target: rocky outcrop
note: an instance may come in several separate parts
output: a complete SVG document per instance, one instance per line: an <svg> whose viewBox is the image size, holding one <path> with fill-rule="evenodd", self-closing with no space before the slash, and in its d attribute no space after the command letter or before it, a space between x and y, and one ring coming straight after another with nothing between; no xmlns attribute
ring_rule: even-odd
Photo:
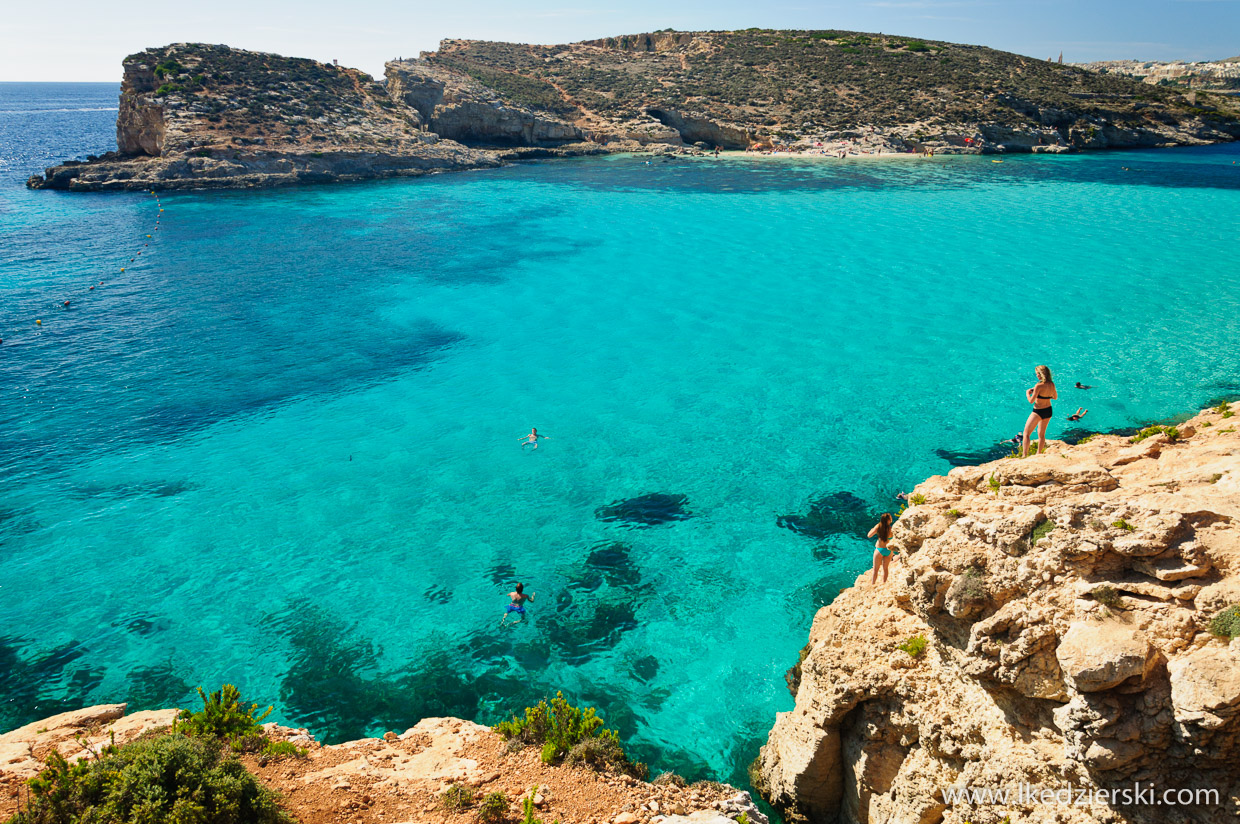
<svg viewBox="0 0 1240 824"><path fill-rule="evenodd" d="M93 191L224 188L240 188L420 175L438 171L499 166L500 159L424 130L416 110L393 104L384 88L360 72L305 60L201 44L177 44L126 57L117 122L117 151L89 161L64 163L30 179L30 187Z"/></svg>
<svg viewBox="0 0 1240 824"><path fill-rule="evenodd" d="M461 785L474 794L474 808L484 795L503 792L509 803L508 820L522 820L522 800L530 798L540 819L568 824L732 824L743 814L754 824L768 824L746 791L711 782L687 785L678 780L641 781L624 774L543 764L537 747L515 750L490 728L456 718L426 718L404 732L322 747L307 730L265 724L266 735L274 741L286 741L305 750L305 757L242 756L242 763L265 785L278 793L282 807L304 824L346 821L373 824L407 821L441 824L472 820L473 812L447 810L440 796L451 785ZM94 756L110 742L118 745L171 724L178 710L162 710L124 715L125 704L94 707L53 717L0 736L0 820L9 817L25 794L21 784L37 774L53 748L70 760Z"/></svg>
<svg viewBox="0 0 1240 824"><path fill-rule="evenodd" d="M743 127L732 124L718 122L701 113L684 113L668 109L651 107L646 109L646 114L661 123L675 130L685 143L703 143L724 149L747 149L755 142L753 133Z"/></svg>
<svg viewBox="0 0 1240 824"><path fill-rule="evenodd" d="M1214 636L1210 619L1240 600L1240 437L1218 411L1206 410L1168 435L1156 435L1134 444L1120 436L1098 436L1080 445L1053 444L1045 455L959 468L916 487L926 501L903 512L893 531L898 553L889 583L872 588L866 575L816 615L795 686L796 708L779 716L756 766L763 791L790 819L817 822L998 822L1093 822L1233 821L1240 812L1240 773L1234 758L1240 742L1240 641ZM1046 791L1091 799L1090 805L1016 798L1023 786L1026 794ZM954 795L964 789L1011 792L1005 804L989 804ZM1169 790L1199 793L1193 803L1175 805L1172 819L1161 794ZM1132 799L1133 784L1159 795Z"/></svg>
<svg viewBox="0 0 1240 824"><path fill-rule="evenodd" d="M539 145L556 145L583 140L582 132L575 126L546 112L540 112L504 99L500 94L465 74L424 62L426 61L391 61L385 65L388 92L393 100L408 106L417 112L420 120L428 129L444 138L474 144L534 146Z"/></svg>

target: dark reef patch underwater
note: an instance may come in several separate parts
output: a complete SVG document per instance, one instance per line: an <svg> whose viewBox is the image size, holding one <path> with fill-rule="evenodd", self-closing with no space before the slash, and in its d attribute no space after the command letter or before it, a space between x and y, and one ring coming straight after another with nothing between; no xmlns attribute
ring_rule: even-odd
<svg viewBox="0 0 1240 824"><path fill-rule="evenodd" d="M649 493L643 495L621 500L599 507L595 512L596 517L602 522L617 522L624 526L635 528L652 527L689 519L693 516L686 508L688 496L663 493Z"/></svg>

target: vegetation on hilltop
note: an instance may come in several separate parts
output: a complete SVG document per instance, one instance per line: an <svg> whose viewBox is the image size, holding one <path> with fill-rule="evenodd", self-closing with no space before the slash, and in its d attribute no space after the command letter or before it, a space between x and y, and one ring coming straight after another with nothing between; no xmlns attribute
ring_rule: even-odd
<svg viewBox="0 0 1240 824"><path fill-rule="evenodd" d="M237 132L274 130L281 133L289 126L301 126L319 120L321 125L359 123L394 107L381 86L364 73L351 69L344 69L307 59L234 49L224 46L192 43L150 49L126 57L125 65L143 64L150 67L155 79L153 88L134 88L135 93L153 93L156 97L183 96L192 110L205 116L209 130Z"/></svg>
<svg viewBox="0 0 1240 824"><path fill-rule="evenodd" d="M610 118L632 117L648 106L697 111L722 120L771 127L845 129L861 124L884 126L917 122L935 123L990 122L1020 124L1050 119L1069 122L1086 115L1137 126L1153 118L1193 116L1187 101L1174 90L1145 86L1126 79L986 48L888 35L841 31L786 31L750 29L744 31L634 36L567 45L543 46L480 41L449 41L430 61L466 73L518 103L558 113L591 113Z"/></svg>

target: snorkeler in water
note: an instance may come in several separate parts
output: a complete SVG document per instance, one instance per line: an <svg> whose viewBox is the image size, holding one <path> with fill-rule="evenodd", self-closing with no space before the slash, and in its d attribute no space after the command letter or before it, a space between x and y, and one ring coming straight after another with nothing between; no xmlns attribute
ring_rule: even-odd
<svg viewBox="0 0 1240 824"><path fill-rule="evenodd" d="M1069 416L1068 416L1067 420L1072 421L1077 421L1084 417L1088 413L1088 409L1078 408L1075 413Z"/></svg>
<svg viewBox="0 0 1240 824"><path fill-rule="evenodd" d="M518 582L515 586L515 590L509 593L510 602L505 611L504 615L501 620L501 625L508 625L508 618L511 613L516 613L518 617L512 622L513 624L520 623L525 616L525 603L534 601L536 593L532 593L528 595L524 594L523 589L523 583Z"/></svg>
<svg viewBox="0 0 1240 824"><path fill-rule="evenodd" d="M531 444L536 450L538 447L538 439L548 439L550 436L541 435L538 433L536 428L532 427L531 432L527 435L520 438L522 448Z"/></svg>

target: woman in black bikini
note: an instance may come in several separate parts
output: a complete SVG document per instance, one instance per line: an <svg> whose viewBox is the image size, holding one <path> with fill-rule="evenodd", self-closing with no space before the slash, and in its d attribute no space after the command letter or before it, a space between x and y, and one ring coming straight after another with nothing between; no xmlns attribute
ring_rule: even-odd
<svg viewBox="0 0 1240 824"><path fill-rule="evenodd" d="M1049 367L1040 364L1034 369L1039 381L1034 387L1026 391L1027 400L1033 405L1033 409L1027 420L1023 433L1023 441L1022 458L1028 455L1032 431L1037 427L1039 440L1038 453L1041 454L1045 448L1045 432L1052 414L1052 400L1057 399L1057 393Z"/></svg>

